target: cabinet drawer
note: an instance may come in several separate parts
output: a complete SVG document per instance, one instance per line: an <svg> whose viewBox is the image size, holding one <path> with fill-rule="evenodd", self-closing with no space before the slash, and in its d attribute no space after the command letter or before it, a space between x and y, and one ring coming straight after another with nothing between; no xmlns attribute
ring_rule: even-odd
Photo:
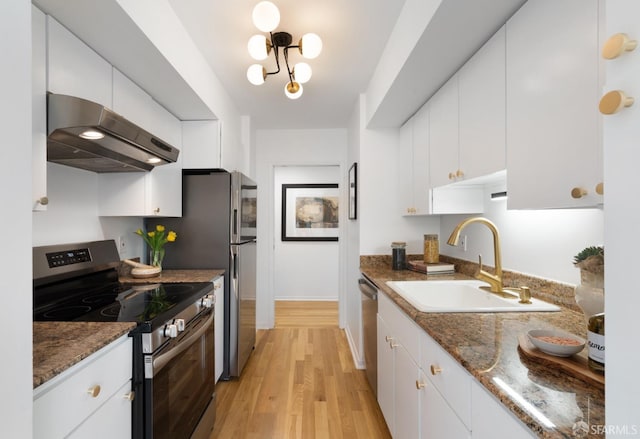
<svg viewBox="0 0 640 439"><path fill-rule="evenodd" d="M384 294L378 294L378 312L383 317L396 341L402 344L412 358L417 362L420 357L420 333L424 331L414 322L396 305Z"/></svg>
<svg viewBox="0 0 640 439"><path fill-rule="evenodd" d="M94 413L74 431L69 435L69 439L81 439L85 438L98 439L103 439L126 438L131 436L131 418L132 402L127 397L131 390L131 382L127 381L98 411Z"/></svg>
<svg viewBox="0 0 640 439"><path fill-rule="evenodd" d="M127 382L132 378L132 341L127 335L123 337L88 357L53 379L34 390L33 416L34 438L41 438L62 437L68 434L101 406ZM100 386L100 392L94 397L88 391L95 386Z"/></svg>
<svg viewBox="0 0 640 439"><path fill-rule="evenodd" d="M421 355L420 366L424 372L453 409L465 425L470 429L471 425L471 385L472 377L450 355L429 336L425 332L421 332Z"/></svg>

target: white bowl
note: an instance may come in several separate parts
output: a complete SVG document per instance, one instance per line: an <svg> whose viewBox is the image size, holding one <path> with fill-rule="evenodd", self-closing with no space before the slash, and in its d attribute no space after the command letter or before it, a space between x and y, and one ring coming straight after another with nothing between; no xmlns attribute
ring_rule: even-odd
<svg viewBox="0 0 640 439"><path fill-rule="evenodd" d="M585 345L585 340L575 335L568 333L555 330L549 330L539 329L529 331L528 336L533 345L545 353L556 356L567 357L582 351ZM555 339L544 339L539 337L552 337Z"/></svg>

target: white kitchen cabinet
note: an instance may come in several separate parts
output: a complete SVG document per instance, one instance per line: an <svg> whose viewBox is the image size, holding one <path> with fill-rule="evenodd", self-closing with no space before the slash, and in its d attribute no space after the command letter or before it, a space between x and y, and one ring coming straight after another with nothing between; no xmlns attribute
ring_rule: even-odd
<svg viewBox="0 0 640 439"><path fill-rule="evenodd" d="M182 165L183 169L221 168L220 128L219 121L215 120L205 120L203 121L182 121L183 142L182 143Z"/></svg>
<svg viewBox="0 0 640 439"><path fill-rule="evenodd" d="M470 432L450 407L446 401L427 376L427 372L421 370L419 379L420 391L420 439L469 439L471 436Z"/></svg>
<svg viewBox="0 0 640 439"><path fill-rule="evenodd" d="M432 382L424 376L428 373L421 369L420 360L426 334L384 295L380 293L378 308L378 401L392 436L396 438L438 437L447 438L468 438L469 430L454 411L459 402L445 401ZM460 366L456 366L458 370L448 369L446 375L461 381L460 388L469 383L470 378ZM453 392L448 392L454 399L458 396ZM436 435L446 431L449 435Z"/></svg>
<svg viewBox="0 0 640 439"><path fill-rule="evenodd" d="M215 336L214 339L215 347L214 351L215 359L215 365L214 370L216 383L218 381L223 372L224 359L223 354L224 356L224 276L219 276L212 280L214 287L215 306L214 325Z"/></svg>
<svg viewBox="0 0 640 439"><path fill-rule="evenodd" d="M566 0L561 2L529 1L506 23L506 57L507 167L508 209L525 209L589 207L603 203L603 197L596 192L596 186L603 181L601 117L597 109L602 89L601 63L599 59L599 0Z"/></svg>
<svg viewBox="0 0 640 439"><path fill-rule="evenodd" d="M46 15L36 7L32 6L32 211L43 211L47 209L48 200L47 195L47 170L46 166L47 156L46 146L47 140L47 121L46 94L47 90L46 23Z"/></svg>
<svg viewBox="0 0 640 439"><path fill-rule="evenodd" d="M459 166L459 100L458 75L455 74L439 89L429 101L430 106L429 143L430 187L439 187L456 181L464 177L463 172Z"/></svg>
<svg viewBox="0 0 640 439"><path fill-rule="evenodd" d="M460 421L469 429L471 429L471 385L472 379L470 374L449 354L425 332L420 330L420 344L421 350L420 367L428 377L430 381L440 393L455 412Z"/></svg>
<svg viewBox="0 0 640 439"><path fill-rule="evenodd" d="M392 342L395 364L395 373L394 378L395 398L394 402L395 408L395 432L394 437L399 438L418 438L420 434L420 419L419 415L420 407L420 393L416 383L419 379L419 369L415 361L401 343L396 340Z"/></svg>
<svg viewBox="0 0 640 439"><path fill-rule="evenodd" d="M89 437L82 432L91 431L90 437L129 437L131 430L131 410L132 342L128 335L124 335L49 381L34 389L33 416L33 438L68 437ZM95 425L99 430L93 431Z"/></svg>
<svg viewBox="0 0 640 439"><path fill-rule="evenodd" d="M98 176L99 216L161 216L178 217L182 215L182 192L181 153L176 162L155 167L152 171L145 173L103 173ZM113 111L120 114L161 139L180 149L182 140L182 127L181 122L153 100L149 95L114 68Z"/></svg>
<svg viewBox="0 0 640 439"><path fill-rule="evenodd" d="M506 169L506 150L505 129L506 125L505 104L505 32L504 25L460 70L458 74L459 104L459 168L467 179L488 175Z"/></svg>
<svg viewBox="0 0 640 439"><path fill-rule="evenodd" d="M112 66L93 50L55 20L51 16L47 16L48 70L48 91L55 93L76 96L101 104L109 108L112 107Z"/></svg>
<svg viewBox="0 0 640 439"><path fill-rule="evenodd" d="M400 181L400 191L399 195L401 214L408 216L430 214L429 189L429 106L425 105L401 127L400 132L399 169L398 173Z"/></svg>
<svg viewBox="0 0 640 439"><path fill-rule="evenodd" d="M526 426L511 413L492 395L477 382L473 382L471 388L471 403L473 407L472 417L473 435L473 439L530 439L536 437Z"/></svg>
<svg viewBox="0 0 640 439"><path fill-rule="evenodd" d="M394 391L395 379L394 358L391 346L391 331L380 314L377 315L377 370L378 374L377 379L377 399L391 435L395 437L395 389ZM378 294L379 301L382 295Z"/></svg>

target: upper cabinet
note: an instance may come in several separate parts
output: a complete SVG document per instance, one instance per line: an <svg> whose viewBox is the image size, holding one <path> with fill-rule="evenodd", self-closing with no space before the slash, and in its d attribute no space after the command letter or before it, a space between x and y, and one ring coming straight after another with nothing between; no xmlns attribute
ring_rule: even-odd
<svg viewBox="0 0 640 439"><path fill-rule="evenodd" d="M463 173L459 166L459 102L458 75L456 74L436 92L429 102L431 108L430 115L430 131L429 135L430 151L430 159L429 164L431 183L431 187L439 187L453 182L463 177Z"/></svg>
<svg viewBox="0 0 640 439"><path fill-rule="evenodd" d="M428 163L429 147L429 105L425 105L400 128L400 157L399 176L400 192L399 197L401 214L410 216L429 214L429 167Z"/></svg>
<svg viewBox="0 0 640 439"><path fill-rule="evenodd" d="M183 137L182 150L182 167L185 169L212 168L221 168L220 127L218 120L205 120L203 121L182 121L182 128Z"/></svg>
<svg viewBox="0 0 640 439"><path fill-rule="evenodd" d="M506 169L505 113L505 28L503 27L461 68L458 74L459 108L459 168L465 179L488 175Z"/></svg>
<svg viewBox="0 0 640 439"><path fill-rule="evenodd" d="M47 133L46 92L47 85L46 46L46 15L32 5L32 211L45 211L48 203L47 190L47 170L46 165L47 153L46 149Z"/></svg>
<svg viewBox="0 0 640 439"><path fill-rule="evenodd" d="M508 208L513 209L534 209L596 206L604 201L601 192L603 176L601 118L598 112L601 84L599 53L599 0L566 0L561 2L529 1L507 22L506 49L507 170Z"/></svg>
<svg viewBox="0 0 640 439"><path fill-rule="evenodd" d="M48 81L47 88L50 92L80 97L103 105L112 109L112 68L109 63L50 16L47 16L48 32L47 38L48 44Z"/></svg>
<svg viewBox="0 0 640 439"><path fill-rule="evenodd" d="M431 107L430 159L431 188L435 188L452 183L487 175L503 170L505 166L505 31L502 27L430 100Z"/></svg>
<svg viewBox="0 0 640 439"><path fill-rule="evenodd" d="M147 173L106 173L98 175L99 216L182 216L181 202L182 198L181 153L177 162L160 166ZM180 149L182 145L182 123L156 102L143 90L117 70L113 68L113 110L165 141Z"/></svg>

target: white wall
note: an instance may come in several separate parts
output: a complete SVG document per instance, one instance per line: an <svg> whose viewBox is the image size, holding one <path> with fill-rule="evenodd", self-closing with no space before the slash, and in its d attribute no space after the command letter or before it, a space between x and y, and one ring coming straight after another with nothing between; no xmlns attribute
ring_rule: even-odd
<svg viewBox="0 0 640 439"><path fill-rule="evenodd" d="M274 287L274 245L279 236L274 233L276 229L275 210L280 207L275 205L274 178L276 166L322 166L331 165L340 167L340 175L344 175L347 171L345 164L347 145L347 131L343 129L319 129L315 130L256 130L255 135L255 146L256 180L259 188L257 258L258 256L257 287L257 328L272 328L274 323L274 313L273 306L275 294ZM341 205L346 205L346 191L341 187ZM342 244L344 232L341 228L339 238ZM341 208L341 225L346 212Z"/></svg>
<svg viewBox="0 0 640 439"><path fill-rule="evenodd" d="M274 170L274 211L275 215L274 226L274 300L338 300L339 284L339 241L313 242L284 241L280 240L282 215L280 207L282 202L281 188L283 184L313 184L318 183L341 184L340 166L276 166ZM340 205L339 209L345 209L346 205Z"/></svg>
<svg viewBox="0 0 640 439"><path fill-rule="evenodd" d="M108 239L116 239L120 236L124 237L125 245L120 254L121 258L142 257L143 245L142 240L133 233L144 224L141 218L130 217L116 218L98 218L97 179L97 174L90 172L52 163L47 163L47 192L50 202L46 211L33 213L33 246L37 246Z"/></svg>
<svg viewBox="0 0 640 439"><path fill-rule="evenodd" d="M407 253L423 253L423 235L439 233L440 225L440 218L436 216L408 217L401 216L399 202L397 196L399 192L398 157L399 129L375 130L366 130L364 116L360 119L360 171L359 194L361 198L360 235L360 255L391 254L391 241L407 241Z"/></svg>
<svg viewBox="0 0 640 439"><path fill-rule="evenodd" d="M495 223L500 233L503 268L569 284L579 284L579 270L573 266L573 256L587 246L604 244L604 212L599 209L515 210L506 210L506 200L490 201L490 193L505 191L505 184L486 188L485 197L485 213L472 216L482 216L489 219ZM484 264L494 266L493 235L486 226L479 224L471 224L462 231L462 235L467 235L467 251L452 247L446 244L448 237L458 223L471 215L443 215L441 219L440 240L440 253L478 263L478 255L482 254Z"/></svg>
<svg viewBox="0 0 640 439"><path fill-rule="evenodd" d="M3 325L7 330L0 342L2 361L0 381L3 396L0 402L0 438L30 438L32 433L32 328L31 199L31 88L31 2L19 0L3 1L0 16L0 26L3 36L0 40L0 52L2 56L2 67L0 71L0 129L3 135L0 145L2 156L0 163L0 203L3 209L0 221L3 250L0 254L0 274L3 280Z"/></svg>

